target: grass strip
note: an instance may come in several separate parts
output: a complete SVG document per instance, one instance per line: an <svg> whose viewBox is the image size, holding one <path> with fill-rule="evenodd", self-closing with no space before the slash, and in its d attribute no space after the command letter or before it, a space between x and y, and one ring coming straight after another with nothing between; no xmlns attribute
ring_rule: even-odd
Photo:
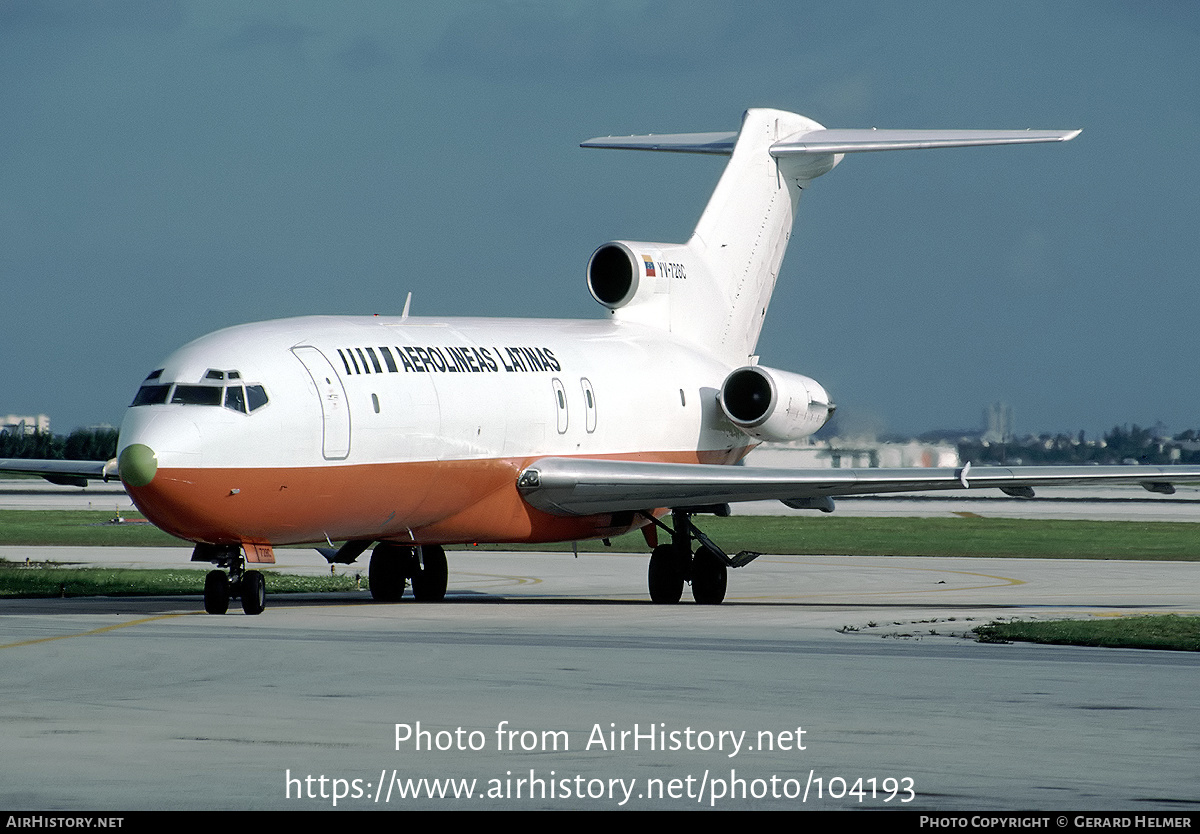
<svg viewBox="0 0 1200 834"><path fill-rule="evenodd" d="M699 516L694 521L728 553L749 550L766 554L940 556L1006 558L1050 558L1200 561L1200 529L1193 523L1071 520L1038 520L976 517L961 518L873 517L792 517L776 516L719 518ZM612 539L612 550L619 552L643 552L649 550L640 531ZM486 549L572 550L572 543L527 545L477 545ZM601 541L578 542L579 551L600 551L606 549ZM660 541L667 540L660 530Z"/></svg>
<svg viewBox="0 0 1200 834"><path fill-rule="evenodd" d="M1070 620L1037 622L1021 621L988 624L974 629L980 642L999 643L1018 641L1048 644L1124 648L1200 651L1200 617L1170 614L1123 617L1108 619Z"/></svg>
<svg viewBox="0 0 1200 834"><path fill-rule="evenodd" d="M169 535L156 528L136 512L126 511L122 513L123 523L117 524L110 523L115 515L113 511L75 510L0 510L0 545L25 546L191 546L191 543Z"/></svg>
<svg viewBox="0 0 1200 834"><path fill-rule="evenodd" d="M794 554L1060 558L1200 561L1200 529L1194 523L986 518L851 517L833 516L774 516L696 517L696 523L730 554L744 549L767 554ZM191 546L142 522L141 516L129 513L124 524L107 524L114 514L102 511L0 511L0 546ZM569 551L575 546L569 542L525 545L461 545L454 549ZM612 549L617 552L649 552L640 531L613 538ZM578 542L579 551L605 551L601 541Z"/></svg>

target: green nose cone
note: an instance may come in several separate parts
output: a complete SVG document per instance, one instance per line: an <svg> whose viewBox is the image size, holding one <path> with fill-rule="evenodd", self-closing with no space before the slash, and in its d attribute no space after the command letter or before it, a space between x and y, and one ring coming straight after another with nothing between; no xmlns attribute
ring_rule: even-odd
<svg viewBox="0 0 1200 834"><path fill-rule="evenodd" d="M135 443L127 446L121 453L118 460L118 470L121 480L130 486L137 487L145 486L151 482L155 476L157 469L157 460L155 452L149 446Z"/></svg>

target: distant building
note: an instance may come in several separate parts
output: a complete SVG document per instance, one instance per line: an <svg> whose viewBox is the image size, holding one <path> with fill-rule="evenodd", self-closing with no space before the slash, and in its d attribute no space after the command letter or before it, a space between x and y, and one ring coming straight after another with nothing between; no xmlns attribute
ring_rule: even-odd
<svg viewBox="0 0 1200 834"><path fill-rule="evenodd" d="M50 419L48 415L40 414L36 416L21 416L10 414L5 416L0 424L0 432L15 435L32 435L36 433L50 433Z"/></svg>
<svg viewBox="0 0 1200 834"><path fill-rule="evenodd" d="M1007 443L1012 440L1014 424L1012 407L1006 403L996 402L984 409L983 418L985 429L981 438L985 443Z"/></svg>
<svg viewBox="0 0 1200 834"><path fill-rule="evenodd" d="M747 465L789 469L834 468L958 467L960 463L957 447L950 442L924 442L915 440L904 442L887 442L857 438L835 438L825 440L784 443L764 443L749 454L746 460Z"/></svg>

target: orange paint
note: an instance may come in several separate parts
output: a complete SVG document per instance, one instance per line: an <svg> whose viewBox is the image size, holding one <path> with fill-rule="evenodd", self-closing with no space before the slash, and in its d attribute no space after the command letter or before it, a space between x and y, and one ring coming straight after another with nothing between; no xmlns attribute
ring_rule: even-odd
<svg viewBox="0 0 1200 834"><path fill-rule="evenodd" d="M160 469L151 483L141 487L125 485L136 506L155 526L187 540L217 544L244 543L275 545L357 539L444 544L476 542L552 542L616 536L646 524L645 519L628 513L575 517L550 516L525 504L516 487L517 475L541 456L523 458L260 469L232 468ZM608 459L693 463L724 463L744 453L740 451L635 453L604 456Z"/></svg>

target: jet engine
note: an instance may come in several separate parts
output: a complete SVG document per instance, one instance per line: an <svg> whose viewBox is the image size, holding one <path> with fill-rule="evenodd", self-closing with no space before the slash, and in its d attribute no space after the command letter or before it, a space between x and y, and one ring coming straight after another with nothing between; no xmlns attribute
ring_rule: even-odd
<svg viewBox="0 0 1200 834"><path fill-rule="evenodd" d="M727 418L747 434L759 440L782 442L800 439L812 434L825 424L835 409L825 389L813 379L801 375L760 366L744 366L731 372L722 384L719 395L720 407Z"/></svg>
<svg viewBox="0 0 1200 834"><path fill-rule="evenodd" d="M614 241L602 245L592 254L587 267L587 282L589 290L596 300L613 311L627 306L636 299L643 302L670 292L671 283L676 280L686 280L689 273L696 274L702 267L695 255L686 245L629 241Z"/></svg>

